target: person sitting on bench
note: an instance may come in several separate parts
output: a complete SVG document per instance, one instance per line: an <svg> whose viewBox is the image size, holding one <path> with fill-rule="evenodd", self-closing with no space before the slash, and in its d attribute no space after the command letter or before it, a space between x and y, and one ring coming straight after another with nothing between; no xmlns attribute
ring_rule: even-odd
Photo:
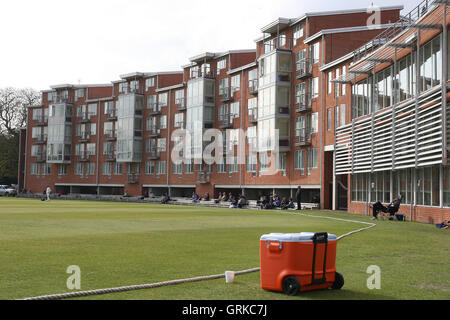
<svg viewBox="0 0 450 320"><path fill-rule="evenodd" d="M400 194L397 199L394 200L387 206L386 207L379 201L372 206L373 212L373 220L377 220L378 219L378 215L380 212L384 213L388 213L390 217L390 219L393 219L393 217L399 210L402 198Z"/></svg>

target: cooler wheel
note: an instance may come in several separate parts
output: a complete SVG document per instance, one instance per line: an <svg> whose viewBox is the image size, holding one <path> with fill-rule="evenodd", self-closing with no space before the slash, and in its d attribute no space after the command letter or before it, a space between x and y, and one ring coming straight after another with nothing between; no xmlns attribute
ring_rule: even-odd
<svg viewBox="0 0 450 320"><path fill-rule="evenodd" d="M290 276L283 278L282 288L283 286L283 292L288 295L290 296L294 296L299 294L300 290L300 284L299 280L296 277Z"/></svg>
<svg viewBox="0 0 450 320"><path fill-rule="evenodd" d="M344 284L344 278L340 273L336 272L335 275L335 280L332 286L332 289L337 290L338 290L342 288Z"/></svg>

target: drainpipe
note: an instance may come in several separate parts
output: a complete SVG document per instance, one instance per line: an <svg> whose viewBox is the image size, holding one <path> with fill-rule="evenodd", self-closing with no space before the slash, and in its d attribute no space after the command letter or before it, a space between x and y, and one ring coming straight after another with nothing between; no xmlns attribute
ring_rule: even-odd
<svg viewBox="0 0 450 320"><path fill-rule="evenodd" d="M29 116L29 112L27 112L26 129L25 143L25 147L24 158L25 158L24 165L24 180L23 182L24 186L23 186L26 190L26 180L28 169L27 171L27 166L28 146L28 137L29 129L28 131ZM44 156L47 157L47 155ZM46 151L47 153L47 150ZM20 159L19 160L20 162Z"/></svg>
<svg viewBox="0 0 450 320"><path fill-rule="evenodd" d="M320 205L323 209L325 189L323 186L324 185L323 181L324 159L324 136L323 131L324 127L323 125L324 121L319 121L320 129L320 152L318 152L318 156L320 153ZM324 72L321 71L321 100L320 115L320 119L323 120L324 118L323 112L324 108L324 95L325 97L324 90ZM322 35L321 54L321 66L325 65L324 64L324 58L325 54L324 45L324 35Z"/></svg>
<svg viewBox="0 0 450 320"><path fill-rule="evenodd" d="M96 127L97 132L96 133L97 137L96 156L96 177L97 195L101 194L100 193L99 184L99 164L100 144L100 127L101 107L101 101L98 102L97 117L97 129Z"/></svg>
<svg viewBox="0 0 450 320"><path fill-rule="evenodd" d="M171 196L171 189L169 185L170 160L170 156L171 128L171 97L172 89L170 89L168 95L168 104L167 131L167 141L168 139L167 146L167 168L166 181L168 190L168 194L170 198Z"/></svg>
<svg viewBox="0 0 450 320"><path fill-rule="evenodd" d="M242 70L241 73L241 104L239 109L240 115L240 128L242 131L243 125L243 111L244 105L243 101L244 93L244 70ZM243 193L242 186L242 164L240 164L239 167L239 182L241 193ZM240 156L242 153L243 149L245 153L245 143L240 143L239 149L238 151ZM240 136L239 141L241 141L242 137L241 138Z"/></svg>

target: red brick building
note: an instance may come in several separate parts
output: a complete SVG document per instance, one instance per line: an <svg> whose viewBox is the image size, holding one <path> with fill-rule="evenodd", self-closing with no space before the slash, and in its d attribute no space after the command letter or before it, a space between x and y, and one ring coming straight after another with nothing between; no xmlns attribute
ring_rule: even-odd
<svg viewBox="0 0 450 320"><path fill-rule="evenodd" d="M356 172L342 170L335 151L343 146L334 138L359 118L354 114L355 84L364 77L352 71L354 61L361 56L361 49L372 43L375 51L382 43L369 42L382 32L389 32L400 18L401 7L380 8L377 25L367 25L374 14L366 9L316 13L309 13L294 19L279 18L261 29L263 36L256 40L256 50L235 50L219 53L206 52L191 58L180 72L133 73L121 76L119 80L106 85L59 85L42 92L42 105L29 107L25 147L25 167L23 189L41 193L48 184L57 192L96 194L160 195L167 192L172 196L189 196L195 191L201 195L208 193L215 196L220 192L244 193L249 198L255 199L264 194L277 193L281 196L292 197L298 185L302 185L304 202L319 201L321 208L330 209L340 208L359 213L365 212L359 201L352 201L352 185ZM174 149L179 141L173 134L181 128L193 133L194 138L183 152L202 154L207 144L200 138L212 128L221 131L211 141L221 140L224 153L213 165L196 156L179 163L173 160ZM445 212L445 195L441 195L439 215ZM433 14L430 7L423 14ZM447 169L442 166L442 180ZM409 28L406 22L401 32ZM421 221L419 212L414 218Z"/></svg>

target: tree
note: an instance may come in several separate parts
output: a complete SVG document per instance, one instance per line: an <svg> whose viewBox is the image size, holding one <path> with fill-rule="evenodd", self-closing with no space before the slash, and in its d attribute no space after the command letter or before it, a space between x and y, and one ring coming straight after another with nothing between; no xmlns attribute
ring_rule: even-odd
<svg viewBox="0 0 450 320"><path fill-rule="evenodd" d="M4 184L9 184L17 181L19 154L19 139L20 133L18 128L26 126L27 116L27 107L33 105L37 105L41 104L40 95L37 91L28 88L24 89L8 88L0 89L0 181Z"/></svg>
<svg viewBox="0 0 450 320"><path fill-rule="evenodd" d="M40 104L40 94L35 90L28 88L23 89L9 88L0 89L0 134L14 135L16 129L26 125L27 115L27 106Z"/></svg>

